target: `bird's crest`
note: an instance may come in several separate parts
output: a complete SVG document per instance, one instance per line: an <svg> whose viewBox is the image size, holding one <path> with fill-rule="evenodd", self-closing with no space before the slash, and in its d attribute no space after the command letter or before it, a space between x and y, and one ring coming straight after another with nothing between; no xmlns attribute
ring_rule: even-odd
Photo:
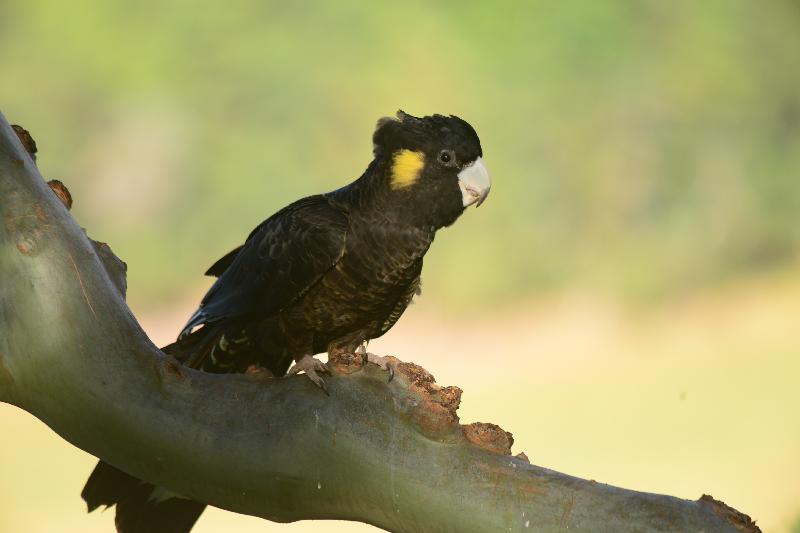
<svg viewBox="0 0 800 533"><path fill-rule="evenodd" d="M377 122L375 131L373 136L374 154L378 156L385 151L392 152L402 143L409 130L422 127L422 121L418 118L410 115L399 109L395 117L382 117Z"/></svg>

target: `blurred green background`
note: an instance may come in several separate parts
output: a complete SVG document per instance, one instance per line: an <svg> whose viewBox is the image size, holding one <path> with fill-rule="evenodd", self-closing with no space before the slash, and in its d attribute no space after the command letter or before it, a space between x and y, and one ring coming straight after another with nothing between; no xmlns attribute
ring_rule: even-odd
<svg viewBox="0 0 800 533"><path fill-rule="evenodd" d="M64 180L76 198L73 213L95 238L109 242L129 266L129 302L155 341L168 342L209 284L201 273L269 214L300 196L336 188L359 176L371 157L371 135L376 119L402 108L412 114L453 113L470 121L480 134L494 189L487 203L441 234L427 258L422 299L379 346L429 367L441 381L465 387L462 420L494 420L516 434L518 443L539 464L607 482L695 499L706 491L755 517L769 531L789 531L800 513L800 262L800 3L791 0L443 2L189 2L3 0L0 9L0 111L30 130L39 144L41 173ZM101 531L110 528L111 516L85 518L78 493L93 459L63 443L36 421L6 406L1 406L0 473L0 531ZM198 531L276 531L288 528L216 511L199 522ZM343 531L369 528L349 524L329 525Z"/></svg>

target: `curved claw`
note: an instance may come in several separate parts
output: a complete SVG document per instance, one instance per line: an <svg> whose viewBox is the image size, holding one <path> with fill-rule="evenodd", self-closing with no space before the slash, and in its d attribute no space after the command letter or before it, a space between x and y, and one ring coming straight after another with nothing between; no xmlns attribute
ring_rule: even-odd
<svg viewBox="0 0 800 533"><path fill-rule="evenodd" d="M319 375L319 373L330 373L329 370L325 364L313 357L308 355L303 357L298 361L287 371L286 376L294 375L302 371L316 385L321 388L326 395L330 395L325 382Z"/></svg>
<svg viewBox="0 0 800 533"><path fill-rule="evenodd" d="M389 372L389 377L387 383L392 381L394 377L395 371L394 366L390 362L390 357L380 356L372 353L366 352L366 360L377 365L382 369Z"/></svg>

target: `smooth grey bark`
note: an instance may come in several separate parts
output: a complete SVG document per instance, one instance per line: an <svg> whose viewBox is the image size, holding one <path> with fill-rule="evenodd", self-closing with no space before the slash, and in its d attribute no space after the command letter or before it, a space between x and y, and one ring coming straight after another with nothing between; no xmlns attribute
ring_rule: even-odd
<svg viewBox="0 0 800 533"><path fill-rule="evenodd" d="M473 444L481 434L497 434L491 427L459 425L455 410L460 390L438 388L418 366L400 365L396 380L387 384L386 373L371 365L361 370L337 365L351 374L334 372L327 380L330 398L301 376L278 380L261 375L210 375L182 367L154 347L124 302L124 270L106 248L96 249L47 185L4 118L0 117L0 399L31 412L72 444L140 478L211 505L280 522L324 518L354 520L401 532L546 531L574 528L590 531L757 531L750 519L708 496L696 501L626 490L561 474L504 454L504 443ZM13 446L12 434L6 437L6 446Z"/></svg>

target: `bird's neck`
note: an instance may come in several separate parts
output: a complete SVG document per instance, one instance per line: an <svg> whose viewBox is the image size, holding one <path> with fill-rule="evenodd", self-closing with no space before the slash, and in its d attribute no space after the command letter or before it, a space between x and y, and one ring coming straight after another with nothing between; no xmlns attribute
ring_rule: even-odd
<svg viewBox="0 0 800 533"><path fill-rule="evenodd" d="M431 241L434 233L444 225L438 223L432 210L417 208L411 195L392 189L390 183L391 161L384 158L376 158L370 164L361 177L345 187L331 193L331 197L351 210L357 211L360 218L376 224L389 224L408 229L431 234Z"/></svg>

